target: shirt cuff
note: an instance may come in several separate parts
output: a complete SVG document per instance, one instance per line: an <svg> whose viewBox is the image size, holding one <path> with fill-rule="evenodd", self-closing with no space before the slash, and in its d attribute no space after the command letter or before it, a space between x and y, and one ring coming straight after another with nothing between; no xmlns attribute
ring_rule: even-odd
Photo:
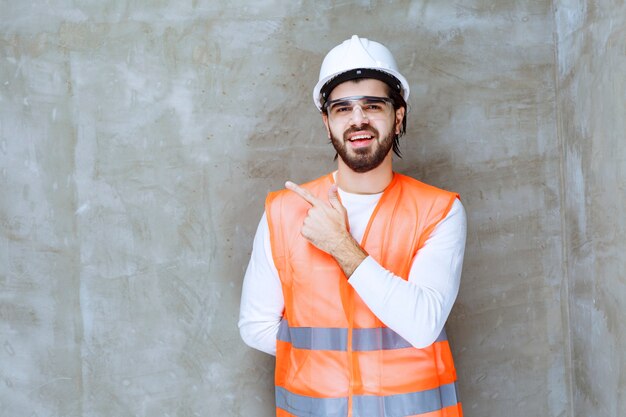
<svg viewBox="0 0 626 417"><path fill-rule="evenodd" d="M361 286L367 281L367 277L371 275L376 273L375 271L382 268L371 256L367 256L354 271L348 280L348 283L356 289Z"/></svg>

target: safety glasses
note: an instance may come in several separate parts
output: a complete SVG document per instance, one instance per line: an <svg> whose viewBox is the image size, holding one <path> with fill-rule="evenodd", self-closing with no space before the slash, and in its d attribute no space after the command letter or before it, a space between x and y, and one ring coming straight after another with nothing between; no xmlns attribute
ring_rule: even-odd
<svg viewBox="0 0 626 417"><path fill-rule="evenodd" d="M384 118L391 114L393 107L393 100L387 97L365 96L351 96L328 101L323 105L329 117L333 119L347 119L352 117L355 108L359 108L363 116L370 119Z"/></svg>

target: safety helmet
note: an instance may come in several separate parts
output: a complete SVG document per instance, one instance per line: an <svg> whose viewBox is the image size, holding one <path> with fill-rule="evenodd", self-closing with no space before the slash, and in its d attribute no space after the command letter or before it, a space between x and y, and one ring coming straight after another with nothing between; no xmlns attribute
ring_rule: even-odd
<svg viewBox="0 0 626 417"><path fill-rule="evenodd" d="M404 100L408 100L410 90L407 80L400 74L396 62L391 53L385 46L377 42L353 35L350 39L333 48L325 57L320 70L319 79L313 90L313 101L320 112L323 104L334 87L343 82L359 78L374 78L383 81L403 96Z"/></svg>

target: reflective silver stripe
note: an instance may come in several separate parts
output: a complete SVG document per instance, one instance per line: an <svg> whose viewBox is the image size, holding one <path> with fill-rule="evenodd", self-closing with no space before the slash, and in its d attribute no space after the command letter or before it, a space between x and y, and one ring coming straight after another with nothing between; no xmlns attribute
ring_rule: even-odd
<svg viewBox="0 0 626 417"><path fill-rule="evenodd" d="M446 407L454 405L458 403L458 398L456 388L456 383L451 383L437 388L425 391L387 396L354 396L353 401L353 417L371 417L392 416L396 417L409 416L436 411Z"/></svg>
<svg viewBox="0 0 626 417"><path fill-rule="evenodd" d="M347 397L337 398L317 398L300 395L292 393L285 389L277 386L275 390L276 406L298 417L346 417L348 408L348 401Z"/></svg>
<svg viewBox="0 0 626 417"><path fill-rule="evenodd" d="M397 417L410 416L439 410L446 407L458 404L458 399L456 383L451 383L434 389L411 393L386 396L353 396L353 417L377 417L390 416ZM276 406L298 417L346 417L348 401L347 397L337 398L317 398L294 394L281 387L276 387Z"/></svg>
<svg viewBox="0 0 626 417"><path fill-rule="evenodd" d="M280 324L277 338L282 341L291 343L295 347L299 349L318 350L324 350L347 351L348 330L345 328L322 328L300 327L289 327L287 320L283 319ZM353 351L366 351L399 349L411 347L411 344L391 329L384 327L380 328L353 329ZM436 342L447 340L445 330L442 330Z"/></svg>
<svg viewBox="0 0 626 417"><path fill-rule="evenodd" d="M387 328L372 328L368 329L353 329L353 351L367 351L380 350L397 349L411 347L411 344L391 329Z"/></svg>
<svg viewBox="0 0 626 417"><path fill-rule="evenodd" d="M298 349L319 350L326 350L347 351L347 329L343 328L322 328L300 327L290 327L284 318L280 324L277 339L283 341L288 342Z"/></svg>

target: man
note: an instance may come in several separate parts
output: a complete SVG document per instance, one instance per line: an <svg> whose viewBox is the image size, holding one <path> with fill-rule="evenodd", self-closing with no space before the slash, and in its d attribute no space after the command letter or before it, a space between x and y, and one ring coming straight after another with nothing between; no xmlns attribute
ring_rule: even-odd
<svg viewBox="0 0 626 417"><path fill-rule="evenodd" d="M409 87L390 52L381 44L354 36L327 53L312 98L320 111L328 135L338 155L338 170L302 186L287 181L285 190L270 194L255 237L251 259L244 279L239 324L242 339L252 347L276 356L276 416L338 417L462 416L461 406L456 393L456 372L443 328L458 292L466 233L466 216L457 195L393 172L391 150L398 152L398 138L404 133Z"/></svg>

